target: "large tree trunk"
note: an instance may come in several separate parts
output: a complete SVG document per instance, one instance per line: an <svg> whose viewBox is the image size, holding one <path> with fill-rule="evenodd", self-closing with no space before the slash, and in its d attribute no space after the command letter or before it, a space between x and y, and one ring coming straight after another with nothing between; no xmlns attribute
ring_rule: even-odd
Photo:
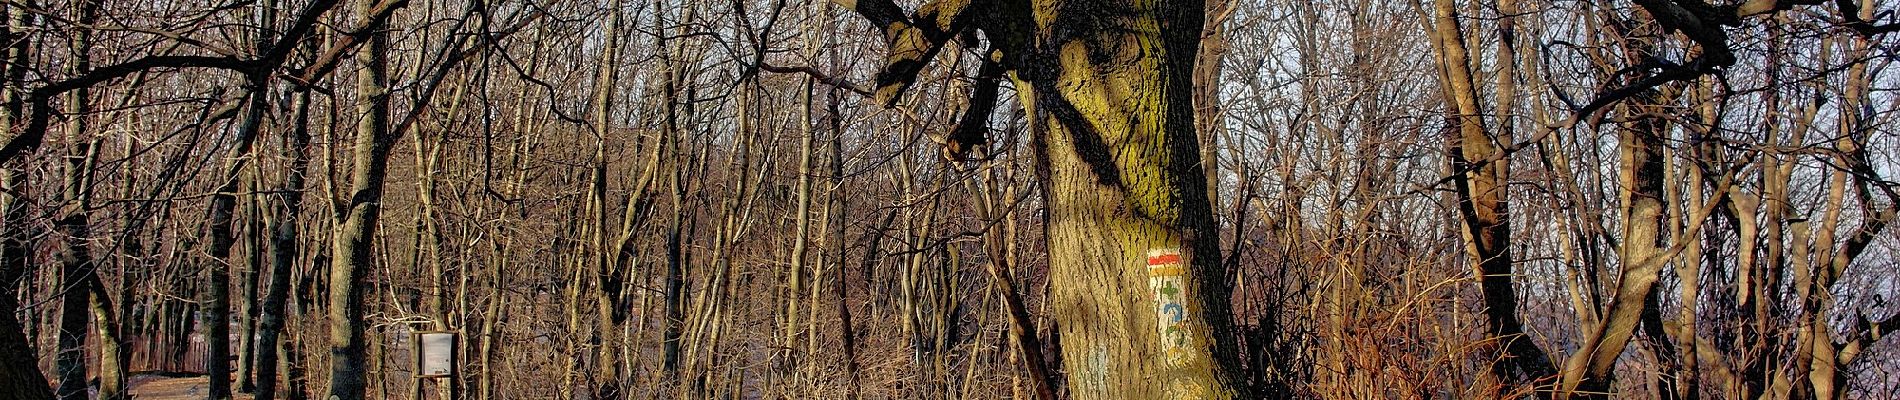
<svg viewBox="0 0 1900 400"><path fill-rule="evenodd" d="M335 400L362 400L367 390L364 307L367 276L372 266L372 242L379 215L390 149L396 137L390 129L390 99L388 71L389 39L385 29L389 18L385 15L366 24L370 37L361 61L366 67L358 74L357 85L358 111L362 114L357 124L350 190L343 216L335 230L330 257L328 309L331 358L329 397ZM364 0L357 3L356 10L360 15L371 15L378 2L374 0Z"/></svg>
<svg viewBox="0 0 1900 400"><path fill-rule="evenodd" d="M875 94L881 104L891 105L950 38L973 29L985 31L1015 83L1020 102L1028 112L1045 200L1051 283L1049 301L1062 342L1063 362L1076 398L1245 398L1229 302L1230 284L1221 268L1218 239L1196 132L1192 79L1205 15L1202 1L1039 0L1035 1L942 0L926 3L910 18L888 0L842 1L879 27L889 48ZM954 156L981 142L963 136L987 128L961 125L949 144ZM973 108L992 103L980 97L969 103ZM973 109L966 114L984 116L989 110ZM965 123L986 123L981 117Z"/></svg>
<svg viewBox="0 0 1900 400"><path fill-rule="evenodd" d="M1035 1L1033 14L1036 37L1057 38L1058 42L1030 44L1028 37L1000 39L1021 41L1016 48L1038 47L1020 57L1015 74L1021 103L1030 109L1046 204L1052 311L1062 338L1062 358L1075 398L1245 398L1240 382L1229 309L1229 284L1220 268L1218 241L1195 129L1191 79L1204 13L1198 1L1106 2L1072 1ZM1056 37L1057 27L1085 27Z"/></svg>
<svg viewBox="0 0 1900 400"><path fill-rule="evenodd" d="M0 400L51 400L54 395L41 373L35 352L16 313L20 305L16 296L17 284L30 266L28 262L30 256L24 222L26 209L22 196L26 193L25 171L0 167L0 228L0 270L0 386L13 389L0 392Z"/></svg>
<svg viewBox="0 0 1900 400"><path fill-rule="evenodd" d="M93 158L90 142L74 142L74 153L66 156L66 172L65 209L57 225L64 238L60 258L61 264L60 289L62 301L59 319L57 367L59 379L58 394L62 400L81 400L87 397L86 331L89 315L90 291L86 289L90 280L94 278L96 264L90 251L88 206L90 202L90 171ZM73 132L84 128L82 123L73 122Z"/></svg>

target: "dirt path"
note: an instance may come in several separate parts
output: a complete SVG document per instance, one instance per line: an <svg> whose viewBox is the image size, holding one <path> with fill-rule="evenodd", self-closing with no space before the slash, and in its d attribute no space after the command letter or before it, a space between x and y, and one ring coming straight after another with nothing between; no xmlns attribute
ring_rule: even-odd
<svg viewBox="0 0 1900 400"><path fill-rule="evenodd" d="M141 400L197 400L204 399L208 384L207 378L203 376L181 377L171 377L158 375L142 374L131 378L128 383L133 398ZM234 400L249 400L253 397L247 394L238 393L234 395Z"/></svg>

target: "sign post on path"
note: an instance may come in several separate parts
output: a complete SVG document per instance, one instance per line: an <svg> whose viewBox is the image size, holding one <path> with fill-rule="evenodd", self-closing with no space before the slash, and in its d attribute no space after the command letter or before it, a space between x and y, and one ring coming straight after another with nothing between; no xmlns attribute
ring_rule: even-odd
<svg viewBox="0 0 1900 400"><path fill-rule="evenodd" d="M419 389L423 383L433 381L437 383L439 389L446 394L445 400L459 400L459 392L453 378L459 373L457 352L458 331L416 331L411 337L415 355L417 384Z"/></svg>

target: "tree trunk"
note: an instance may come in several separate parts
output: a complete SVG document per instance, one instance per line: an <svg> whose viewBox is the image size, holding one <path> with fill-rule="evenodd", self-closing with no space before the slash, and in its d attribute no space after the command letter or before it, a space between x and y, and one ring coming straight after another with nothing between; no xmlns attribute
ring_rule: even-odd
<svg viewBox="0 0 1900 400"><path fill-rule="evenodd" d="M264 230L265 221L261 215L260 202L265 201L258 196L246 196L244 205L245 269L240 273L239 334L238 361L236 375L238 391L253 394L256 390L257 355L259 351L257 342L260 308L259 286L266 255L266 243L268 235ZM259 28L251 39L259 53L267 53L274 34L270 28L275 26L278 1L264 1L248 12ZM269 90L269 80L252 78L254 97L249 106L259 108L267 104L265 98ZM254 142L262 121L249 121L253 116L262 117L266 110L248 111L240 129L251 130L249 141ZM257 164L253 164L249 185L252 191L261 190L262 176ZM250 152L246 151L242 159L249 159Z"/></svg>
<svg viewBox="0 0 1900 400"><path fill-rule="evenodd" d="M844 369L848 382L845 399L858 400L861 395L856 333L849 300L848 269L845 254L845 225L843 219L849 209L845 198L834 191L840 187L844 178L841 142L843 137L837 118L837 104L833 102L827 106L831 131L836 134L828 144L830 182L834 190L827 208L827 218L834 219L835 237L832 250L839 269L833 282L836 298L834 304L839 317L840 339ZM871 232L872 237L866 247L862 268L867 269L875 268L878 244L882 232L890 226L892 217L887 217L877 230Z"/></svg>
<svg viewBox="0 0 1900 400"><path fill-rule="evenodd" d="M881 29L889 49L874 92L879 103L891 106L950 38L973 29L984 30L1009 70L1029 118L1045 201L1051 287L1048 299L1062 339L1061 352L1073 395L1079 398L1246 398L1230 309L1231 283L1220 262L1219 245L1195 123L1193 77L1205 12L1201 1L1040 0L1036 1L943 0L926 3L909 19L889 0L842 1Z"/></svg>
<svg viewBox="0 0 1900 400"><path fill-rule="evenodd" d="M815 175L813 152L816 133L815 124L809 122L813 109L813 80L808 77L799 92L803 112L797 118L802 129L799 145L799 156L795 194L793 246L788 262L789 268L785 273L786 287L782 300L781 319L783 325L782 344L780 359L782 372L793 381L788 386L799 384L791 372L796 370L799 362L798 355L794 350L798 342L798 320L800 297L805 293L807 262L811 239L811 227L812 181Z"/></svg>
<svg viewBox="0 0 1900 400"><path fill-rule="evenodd" d="M274 197L274 216L268 224L270 235L270 254L269 279L263 295L258 324L255 384L255 400L274 400L278 390L278 364L281 335L288 319L287 308L292 272L300 252L298 240L305 178L310 162L308 149L311 139L308 125L311 93L298 93L292 125L281 153L291 162L280 191Z"/></svg>
<svg viewBox="0 0 1900 400"><path fill-rule="evenodd" d="M66 114L75 116L66 126L66 141L73 149L65 157L61 215L57 224L63 238L59 292L62 298L59 320L56 367L59 380L57 394L61 400L82 400L88 397L86 338L90 299L90 282L96 279L96 263L90 250L90 211L92 192L92 170L96 155L88 125L91 108L90 90L80 89L69 93ZM76 76L90 71L91 30L79 30L71 39L74 60L67 71ZM100 5L99 1L80 2L78 21L82 24L94 23Z"/></svg>
<svg viewBox="0 0 1900 400"><path fill-rule="evenodd" d="M370 37L360 59L364 66L357 79L357 109L361 115L356 128L355 146L350 178L349 195L344 205L345 215L336 228L330 253L328 312L331 359L329 397L334 400L363 400L367 391L364 307L367 278L373 264L372 242L379 215L390 149L396 138L390 128L390 99L388 70L389 40L386 30L388 19L384 16L366 24ZM356 3L356 12L369 16L379 1L364 0Z"/></svg>
<svg viewBox="0 0 1900 400"><path fill-rule="evenodd" d="M1499 342L1485 358L1501 360L1491 365L1491 375L1508 388L1517 387L1556 374L1546 355L1525 333L1517 314L1506 181L1509 173L1509 159L1498 147L1498 142L1510 142L1510 136L1494 138L1485 128L1481 110L1456 6L1452 0L1435 0L1434 5L1434 33L1448 107L1454 117L1458 133L1450 138L1451 158L1466 256L1471 260L1483 299L1488 335ZM1500 77L1500 109L1513 105L1512 77ZM1511 59L1515 49L1507 44L1500 44L1500 57ZM1506 121L1501 135L1511 134ZM1515 3L1507 1L1500 5L1510 7ZM1513 65L1514 60L1507 60L1502 65ZM1499 29L1510 29L1507 23Z"/></svg>
<svg viewBox="0 0 1900 400"><path fill-rule="evenodd" d="M0 161L0 386L14 389L0 392L0 400L50 400L54 398L52 388L48 386L37 361L37 354L19 318L18 283L32 267L29 261L31 256L30 235L26 228L28 189L25 170L10 167ZM11 127L20 119L22 106L18 82L24 78L24 68L11 68L26 63L28 41L23 33L31 22L31 14L21 5L6 5L4 15L5 21L0 21L6 31L0 37L11 43L3 49L6 62L0 62L0 77L6 83L0 92L0 126Z"/></svg>
<svg viewBox="0 0 1900 400"><path fill-rule="evenodd" d="M1179 398L1210 399L1244 397L1228 302L1230 285L1221 269L1218 240L1195 128L1191 80L1204 14L1198 1L1124 3L1071 0L1034 2L1034 10L1016 10L1034 16L1034 31L1046 38L1061 27L1092 27L1058 36L1059 42L1038 44L1041 50L1022 55L1014 76L1022 102L1029 110L1045 197L1051 285L1049 299L1063 342L1061 353L1075 398ZM1002 37L1000 41L1020 40L1026 48L1030 39Z"/></svg>
<svg viewBox="0 0 1900 400"><path fill-rule="evenodd" d="M234 145L224 164L221 184L211 199L209 218L209 261L206 282L207 288L204 323L207 327L207 371L209 382L207 395L210 400L230 399L231 395L231 340L229 318L232 251L236 244L235 214L242 180L242 172L252 157L251 150L263 120L267 105L268 83L263 75L252 75L248 81L245 115L234 134Z"/></svg>
<svg viewBox="0 0 1900 400"><path fill-rule="evenodd" d="M1664 183L1666 171L1664 144L1669 127L1668 120L1642 115L1658 112L1679 94L1680 87L1664 87L1635 96L1635 101L1621 108L1631 121L1617 128L1618 135L1621 218L1624 222L1619 257L1618 280L1607 310L1597 324L1587 327L1585 340L1565 364L1561 389L1565 396L1600 398L1609 396L1616 362L1640 326L1663 347L1674 346L1661 330L1654 285L1660 278L1662 267L1682 249L1671 251L1664 248L1667 241ZM1623 50L1629 58L1652 56L1655 50L1642 38L1624 42ZM1670 369L1676 362L1674 349L1660 349L1656 354L1663 359L1661 369ZM1614 25L1611 30L1625 30Z"/></svg>
<svg viewBox="0 0 1900 400"><path fill-rule="evenodd" d="M96 273L88 282L86 291L90 293L89 305L98 353L99 368L97 374L98 385L95 398L102 400L122 400L128 398L127 388L127 352L120 331L119 315L107 289Z"/></svg>
<svg viewBox="0 0 1900 400"><path fill-rule="evenodd" d="M0 228L0 269L0 387L14 388L0 392L0 400L49 400L54 398L54 394L41 373L35 352L16 313L20 306L16 296L17 283L25 274L29 256L24 225L26 209L22 197L26 192L25 171L0 167ZM7 96L12 97L10 89Z"/></svg>
<svg viewBox="0 0 1900 400"><path fill-rule="evenodd" d="M263 222L258 203L263 200L254 195L249 195L244 198L241 218L244 226L242 230L243 240L242 254L246 260L242 271L238 273L237 316L237 363L234 371L237 391L244 393L255 393L256 332L259 308L259 287L260 273L265 263L265 251ZM246 187L253 193L261 190L257 164L252 164Z"/></svg>
<svg viewBox="0 0 1900 400"><path fill-rule="evenodd" d="M1057 384L1048 370L1042 351L1042 342L1036 326L1030 316L1013 274L1016 247L1008 242L1016 236L1016 219L1012 212L1017 198L1015 188L998 192L1003 183L999 183L998 172L992 168L980 183L971 183L979 197L978 208L979 217L984 220L1003 220L1001 227L984 235L983 244L988 256L988 270L994 287L1003 303L1006 316L1013 360L1017 360L1039 400L1055 400Z"/></svg>
<svg viewBox="0 0 1900 400"><path fill-rule="evenodd" d="M610 249L607 238L608 224L607 177L609 166L606 150L609 137L613 132L613 109L619 74L622 22L624 14L621 1L608 2L608 20L602 32L605 40L598 59L590 122L596 142L596 167L593 179L591 246L595 251L587 261L593 265L598 285L590 301L595 305L596 325L592 333L596 389L592 396L597 399L616 399L626 397L621 388L624 380L621 363L617 358L620 347L614 338L618 332L619 320L615 312L621 294L624 271L618 261L627 241L623 240ZM637 195L627 203L624 222L632 223ZM626 226L617 234L628 239L631 226Z"/></svg>

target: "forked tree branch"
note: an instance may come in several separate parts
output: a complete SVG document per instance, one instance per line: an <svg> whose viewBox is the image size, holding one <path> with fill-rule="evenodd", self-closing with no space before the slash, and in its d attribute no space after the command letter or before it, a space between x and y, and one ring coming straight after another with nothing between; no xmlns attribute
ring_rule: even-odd
<svg viewBox="0 0 1900 400"><path fill-rule="evenodd" d="M0 164L4 164L42 145L54 111L51 107L51 99L71 91L90 87L145 71L160 69L203 68L228 70L247 74L258 73L279 67L298 44L312 32L321 16L337 5L337 0L316 0L304 8L282 37L276 38L257 59L247 59L225 56L188 56L168 55L146 56L126 62L97 68L81 75L50 83L30 91L24 100L31 110L27 125L0 147ZM402 3L408 0L386 0L385 3ZM385 9L381 15L386 18L389 9Z"/></svg>

